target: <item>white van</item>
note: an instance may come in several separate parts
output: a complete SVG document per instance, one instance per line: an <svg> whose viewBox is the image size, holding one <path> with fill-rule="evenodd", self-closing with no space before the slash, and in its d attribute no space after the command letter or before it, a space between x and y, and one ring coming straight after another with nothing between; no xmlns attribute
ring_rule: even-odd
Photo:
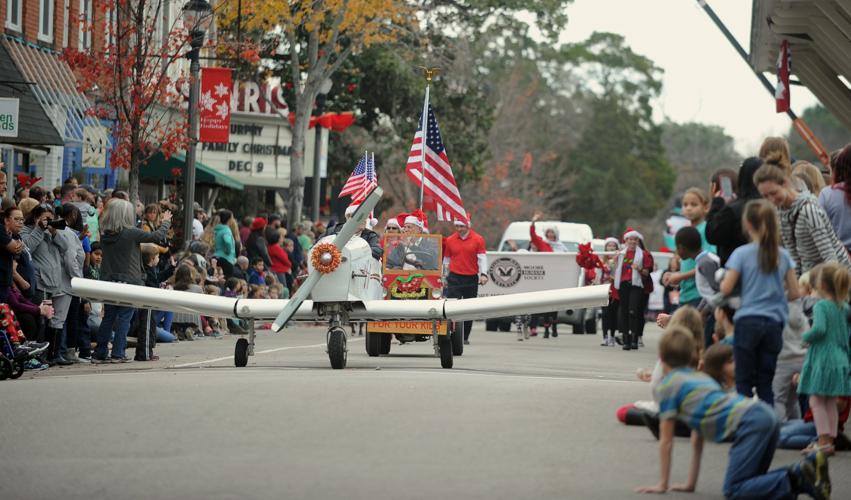
<svg viewBox="0 0 851 500"><path fill-rule="evenodd" d="M556 228L560 239L565 245L568 251L572 252L577 251L579 244L593 241L593 235L591 227L585 224L556 221L537 221L535 224L537 233L543 238L547 228ZM508 241L513 240L517 250L528 249L530 241L530 231L531 221L517 221L512 223L505 229L497 251L514 251Z"/></svg>
<svg viewBox="0 0 851 500"><path fill-rule="evenodd" d="M585 224L556 221L536 221L535 226L537 234L543 238L547 228L557 228L559 239L565 246L568 252L576 252L580 244L594 241L592 229L589 225ZM497 251L507 252L528 249L531 238L530 233L531 221L517 221L511 223L504 231ZM592 309L570 310L558 311L558 322L572 325L574 333L596 333L596 327L599 309L593 307ZM486 329L490 331L500 330L505 331L510 330L513 318L497 318L486 321ZM573 286L584 286L584 273L580 273L580 282ZM513 247L509 241L514 243Z"/></svg>

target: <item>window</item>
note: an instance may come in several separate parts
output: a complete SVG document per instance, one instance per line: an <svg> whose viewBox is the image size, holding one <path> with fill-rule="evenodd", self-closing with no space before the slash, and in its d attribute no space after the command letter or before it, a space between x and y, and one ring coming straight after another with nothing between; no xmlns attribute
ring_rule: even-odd
<svg viewBox="0 0 851 500"><path fill-rule="evenodd" d="M5 26L10 29L21 31L21 6L22 0L6 0L6 18Z"/></svg>
<svg viewBox="0 0 851 500"><path fill-rule="evenodd" d="M80 24L78 48L80 50L85 50L91 48L92 44L92 33L91 28L93 20L93 9L92 0L80 0L80 6L79 10L81 23Z"/></svg>
<svg viewBox="0 0 851 500"><path fill-rule="evenodd" d="M53 42L53 32L54 10L54 0L40 0L39 28L38 39L45 42Z"/></svg>

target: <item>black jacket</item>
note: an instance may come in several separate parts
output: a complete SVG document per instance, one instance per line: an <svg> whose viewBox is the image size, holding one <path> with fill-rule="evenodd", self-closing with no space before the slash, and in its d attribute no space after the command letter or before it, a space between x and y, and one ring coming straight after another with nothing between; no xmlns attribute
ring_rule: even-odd
<svg viewBox="0 0 851 500"><path fill-rule="evenodd" d="M267 269L271 269L271 261L269 255L268 255L267 242L263 234L262 230L251 231L246 242L246 251L250 263L253 263L256 258L262 258Z"/></svg>
<svg viewBox="0 0 851 500"><path fill-rule="evenodd" d="M758 158L752 157L744 160L738 174L738 198L727 205L723 198L717 197L713 199L707 218L705 232L706 240L717 248L722 267L735 249L748 243L748 239L742 228L741 221L745 205L750 201L761 197L753 181L754 174L763 162Z"/></svg>

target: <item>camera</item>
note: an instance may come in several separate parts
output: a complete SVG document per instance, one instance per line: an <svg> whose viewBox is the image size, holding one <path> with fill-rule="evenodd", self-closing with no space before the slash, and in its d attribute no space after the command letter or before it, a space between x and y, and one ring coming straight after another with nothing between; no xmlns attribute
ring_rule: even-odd
<svg viewBox="0 0 851 500"><path fill-rule="evenodd" d="M66 228L66 221L63 219L57 219L48 222L48 225L53 228L58 230L62 230Z"/></svg>

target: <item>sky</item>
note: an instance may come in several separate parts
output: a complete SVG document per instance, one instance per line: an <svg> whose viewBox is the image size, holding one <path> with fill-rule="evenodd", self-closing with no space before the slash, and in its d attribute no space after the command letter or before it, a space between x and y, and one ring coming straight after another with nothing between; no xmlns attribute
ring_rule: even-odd
<svg viewBox="0 0 851 500"><path fill-rule="evenodd" d="M568 8L569 23L560 36L562 42L577 42L583 40L595 31L606 31L621 34L632 50L649 58L664 70L662 95L657 103L657 119L667 118L675 122L697 122L720 125L735 141L737 151L746 157L755 154L763 138L770 135L786 135L791 123L785 113L776 114L773 97L765 90L756 77L695 0L575 0ZM751 0L707 0L711 7L748 52L750 44ZM800 115L805 108L818 103L817 99L804 86L792 86L791 108ZM774 83L775 75L765 75Z"/></svg>

